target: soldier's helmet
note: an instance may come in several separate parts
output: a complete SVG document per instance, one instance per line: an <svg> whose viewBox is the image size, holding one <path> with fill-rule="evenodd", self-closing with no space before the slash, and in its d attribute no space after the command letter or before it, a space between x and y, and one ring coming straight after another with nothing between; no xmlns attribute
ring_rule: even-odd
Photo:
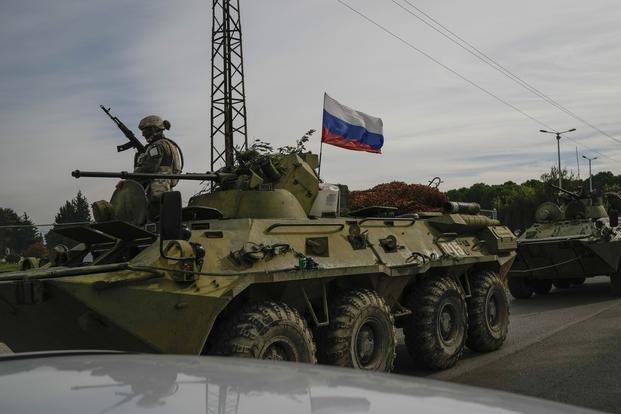
<svg viewBox="0 0 621 414"><path fill-rule="evenodd" d="M165 125L169 122L164 120L160 117L156 115L150 115L143 118L139 123L138 127L141 131L149 127L153 127L160 131L167 129Z"/></svg>

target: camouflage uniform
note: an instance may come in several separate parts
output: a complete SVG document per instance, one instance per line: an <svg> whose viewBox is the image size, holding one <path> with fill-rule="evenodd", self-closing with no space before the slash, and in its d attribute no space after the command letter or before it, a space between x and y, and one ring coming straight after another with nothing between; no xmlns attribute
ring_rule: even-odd
<svg viewBox="0 0 621 414"><path fill-rule="evenodd" d="M163 131L170 128L168 121L163 121L159 116L151 115L144 118L140 121L139 128L149 143L145 148L145 151L136 155L134 162L134 172L139 173L170 173L177 174L181 172L183 165L183 160L181 152L177 144L163 135ZM154 179L141 181L149 201L150 214L152 218L156 217L159 213L159 206L161 194L171 190L177 184L178 180L168 179Z"/></svg>

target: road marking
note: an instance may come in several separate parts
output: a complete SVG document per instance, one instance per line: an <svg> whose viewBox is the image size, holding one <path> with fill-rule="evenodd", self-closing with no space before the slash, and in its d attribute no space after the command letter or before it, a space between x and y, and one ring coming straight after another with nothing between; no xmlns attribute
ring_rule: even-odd
<svg viewBox="0 0 621 414"><path fill-rule="evenodd" d="M449 380L492 363L500 359L518 352L545 339L558 333L574 325L595 317L604 312L621 305L620 301L615 302L590 314L563 324L558 327L539 335L533 337L529 339L484 355L479 355L476 357L459 363L455 368L430 375L429 378L444 380Z"/></svg>

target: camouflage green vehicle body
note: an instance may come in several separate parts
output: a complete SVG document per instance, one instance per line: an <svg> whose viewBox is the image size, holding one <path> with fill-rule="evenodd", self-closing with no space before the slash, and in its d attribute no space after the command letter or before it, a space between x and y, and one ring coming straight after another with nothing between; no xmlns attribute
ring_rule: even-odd
<svg viewBox="0 0 621 414"><path fill-rule="evenodd" d="M538 207L535 215L536 222L522 233L518 239L518 256L509 274L509 289L515 298L529 298L533 293L548 294L553 284L558 288L566 288L573 284L581 284L589 277L610 275L613 285L613 292L617 288L618 280L617 275L621 261L621 235L618 230L617 214L615 208L606 209L602 197L596 194L578 196L570 192L572 200L559 205L549 202L544 203ZM609 194L608 205L616 202L614 194ZM615 217L609 218L610 211Z"/></svg>
<svg viewBox="0 0 621 414"><path fill-rule="evenodd" d="M500 347L507 333L508 315L505 296L498 292L515 257L516 241L511 232L497 221L477 214L476 207L448 205L449 212L415 215L407 217L308 217L320 184L314 170L313 158L291 155L277 162L280 177L267 179L268 174L236 172L237 179L221 184L218 191L193 197L181 214L173 204L163 203L159 237L150 224L143 228L119 220L77 227L69 231L90 250L106 237L116 240L90 264L68 261L66 265L0 275L0 340L16 352L56 349L88 348L187 354L218 354L327 363L384 371L393 369L395 348L395 325L405 327L408 350L430 368L445 368L457 362L465 345L484 352ZM166 228L180 213L187 231L171 240ZM425 329L437 336L432 343L420 342ZM426 311L418 307L431 296L432 304Z"/></svg>

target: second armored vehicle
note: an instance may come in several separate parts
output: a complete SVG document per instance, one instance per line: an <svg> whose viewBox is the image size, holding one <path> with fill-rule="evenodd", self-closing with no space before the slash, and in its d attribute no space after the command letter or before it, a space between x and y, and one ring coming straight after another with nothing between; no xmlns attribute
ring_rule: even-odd
<svg viewBox="0 0 621 414"><path fill-rule="evenodd" d="M576 194L553 186L570 199L560 204L545 202L538 207L535 213L535 223L521 234L518 240L518 256L508 276L508 286L513 297L522 299L531 297L533 293L542 294L549 293L553 285L558 288L567 288L574 284L582 284L587 277L606 275L611 277L612 292L617 295L621 294L621 277L619 273L621 254L621 235L618 228L618 209L621 200L614 194L608 194L608 204L610 208L606 210L601 194L593 193Z"/></svg>

